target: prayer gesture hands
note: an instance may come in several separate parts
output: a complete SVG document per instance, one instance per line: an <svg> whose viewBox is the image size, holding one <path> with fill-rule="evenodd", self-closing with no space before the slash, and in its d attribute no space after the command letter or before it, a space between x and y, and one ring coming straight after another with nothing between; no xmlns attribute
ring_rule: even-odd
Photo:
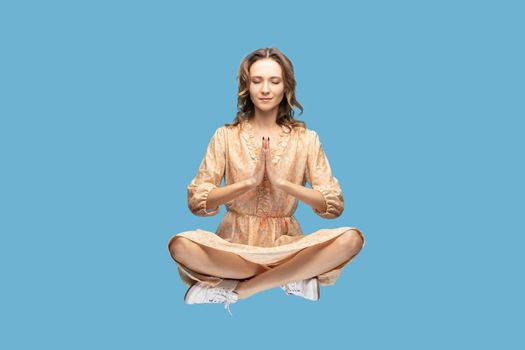
<svg viewBox="0 0 525 350"><path fill-rule="evenodd" d="M272 165L271 161L270 144L269 146L270 139L263 137L261 153L260 152L261 156L258 161L256 166L255 171L253 178L253 185L256 186L262 182L264 178L267 178L272 185L278 188L284 183L284 180L280 178L276 170Z"/></svg>

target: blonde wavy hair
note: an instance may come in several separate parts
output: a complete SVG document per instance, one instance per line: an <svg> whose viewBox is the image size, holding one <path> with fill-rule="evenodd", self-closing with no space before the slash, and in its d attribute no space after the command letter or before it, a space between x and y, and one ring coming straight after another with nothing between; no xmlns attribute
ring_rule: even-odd
<svg viewBox="0 0 525 350"><path fill-rule="evenodd" d="M249 92L250 76L249 71L252 64L258 60L268 58L272 59L280 65L283 73L284 91L284 97L279 106L278 115L276 121L278 125L287 127L290 131L297 126L306 129L306 122L294 119L294 111L293 107L296 106L303 114L303 106L296 100L295 93L296 81L292 62L278 48L261 48L250 53L243 59L240 65L237 76L238 84L238 99L237 106L238 110L234 122L225 124L226 127L234 127L243 122L248 120L254 116L255 110L253 102L251 101Z"/></svg>

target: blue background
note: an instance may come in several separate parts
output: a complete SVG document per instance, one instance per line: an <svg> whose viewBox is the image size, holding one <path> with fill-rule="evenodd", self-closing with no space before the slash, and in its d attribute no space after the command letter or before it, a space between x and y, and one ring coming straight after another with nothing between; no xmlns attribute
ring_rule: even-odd
<svg viewBox="0 0 525 350"><path fill-rule="evenodd" d="M364 349L406 349L523 348L523 302L524 126L524 7L520 1L388 1L259 2L89 1L13 1L0 4L1 72L0 80L1 224L1 349L151 349L218 346L228 348L292 348L346 347ZM193 217L187 207L186 186L195 174L213 131L236 116L237 68L245 54L262 47L278 47L293 61L298 82L297 95L306 112L296 116L319 134L335 175L340 181L345 195L345 213L335 220L323 220L302 202L295 214L306 234L321 228L352 226L362 229L368 243L355 261L344 270L335 286L322 287L319 303L285 295L281 289L271 289L232 305L233 318L221 305L184 305L185 289L167 249L167 240L176 233L197 228L214 231L226 210L211 218Z"/></svg>

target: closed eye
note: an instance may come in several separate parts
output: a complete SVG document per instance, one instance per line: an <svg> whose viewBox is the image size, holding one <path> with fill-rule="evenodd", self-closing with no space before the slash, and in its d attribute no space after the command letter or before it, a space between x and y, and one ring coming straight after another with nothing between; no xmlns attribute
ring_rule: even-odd
<svg viewBox="0 0 525 350"><path fill-rule="evenodd" d="M252 83L257 84L262 83L259 81L252 81ZM275 84L280 84L280 82L273 81L272 83Z"/></svg>

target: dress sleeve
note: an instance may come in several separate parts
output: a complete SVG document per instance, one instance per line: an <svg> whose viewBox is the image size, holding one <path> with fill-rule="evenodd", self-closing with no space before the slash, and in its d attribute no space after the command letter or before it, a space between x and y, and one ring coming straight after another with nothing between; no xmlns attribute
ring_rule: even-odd
<svg viewBox="0 0 525 350"><path fill-rule="evenodd" d="M224 129L221 127L216 130L209 143L203 159L201 162L196 175L187 187L188 192L188 207L193 214L199 216L212 216L219 213L219 205L215 208L206 209L207 198L212 189L220 186L222 179L224 175L226 159L225 152L226 145L225 140Z"/></svg>
<svg viewBox="0 0 525 350"><path fill-rule="evenodd" d="M319 138L318 134L312 130L312 136L309 144L306 171L306 179L313 189L319 191L325 199L326 205L326 211L322 212L312 208L314 212L319 216L328 219L340 217L344 209L344 201L341 187L336 177L333 176L330 165Z"/></svg>

